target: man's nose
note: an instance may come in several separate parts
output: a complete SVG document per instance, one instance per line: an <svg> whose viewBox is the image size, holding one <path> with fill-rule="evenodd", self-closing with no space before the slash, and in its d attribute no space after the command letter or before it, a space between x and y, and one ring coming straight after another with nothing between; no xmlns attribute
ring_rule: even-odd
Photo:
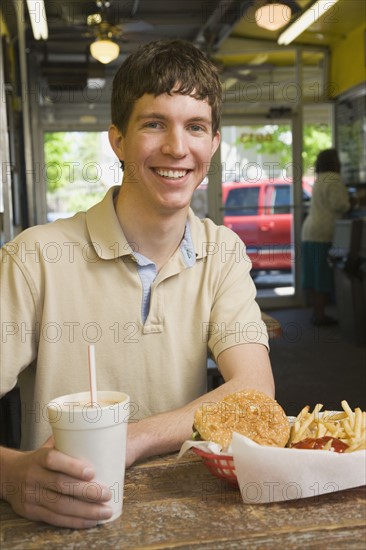
<svg viewBox="0 0 366 550"><path fill-rule="evenodd" d="M170 155L176 158L181 158L187 155L188 151L188 147L186 137L184 131L179 129L173 129L166 133L164 142L162 146L162 152L167 155Z"/></svg>

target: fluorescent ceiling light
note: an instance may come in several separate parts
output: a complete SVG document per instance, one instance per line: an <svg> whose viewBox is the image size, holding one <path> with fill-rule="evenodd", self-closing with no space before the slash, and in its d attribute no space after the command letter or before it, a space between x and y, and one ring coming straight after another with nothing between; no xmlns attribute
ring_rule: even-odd
<svg viewBox="0 0 366 550"><path fill-rule="evenodd" d="M260 7L256 10L255 15L256 22L258 26L270 31L275 31L281 28L287 24L290 20L292 15L292 11L289 6L280 2L280 0L278 2L266 4Z"/></svg>
<svg viewBox="0 0 366 550"><path fill-rule="evenodd" d="M117 58L119 54L120 49L118 44L108 39L96 39L90 46L90 50L91 54L95 59L104 64L108 64Z"/></svg>
<svg viewBox="0 0 366 550"><path fill-rule="evenodd" d="M104 87L106 83L106 81L104 78L100 78L94 77L96 78L88 78L87 81L87 87L91 89L100 89Z"/></svg>
<svg viewBox="0 0 366 550"><path fill-rule="evenodd" d="M46 40L48 37L48 30L46 14L44 3L44 0L27 0L27 5L31 22L32 29L34 37L37 40L42 39Z"/></svg>
<svg viewBox="0 0 366 550"><path fill-rule="evenodd" d="M224 92L227 91L238 82L238 78L232 77L230 77L224 81L223 86Z"/></svg>
<svg viewBox="0 0 366 550"><path fill-rule="evenodd" d="M325 14L338 0L318 0L309 8L285 30L278 38L278 44L283 45L287 45Z"/></svg>

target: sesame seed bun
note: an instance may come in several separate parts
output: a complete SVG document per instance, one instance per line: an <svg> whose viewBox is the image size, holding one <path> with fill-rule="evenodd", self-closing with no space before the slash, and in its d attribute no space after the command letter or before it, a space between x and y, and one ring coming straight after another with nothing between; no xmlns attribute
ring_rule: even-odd
<svg viewBox="0 0 366 550"><path fill-rule="evenodd" d="M202 439L218 443L225 449L229 446L234 431L243 435L262 445L284 447L289 439L290 429L289 421L282 407L272 398L257 390L249 389L228 395L221 401L217 403L205 403L198 408L194 417L194 427L199 433Z"/></svg>

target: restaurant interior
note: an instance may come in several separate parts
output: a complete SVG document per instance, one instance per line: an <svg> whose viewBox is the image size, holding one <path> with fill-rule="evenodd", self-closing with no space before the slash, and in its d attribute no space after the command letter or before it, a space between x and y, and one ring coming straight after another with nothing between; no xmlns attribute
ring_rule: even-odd
<svg viewBox="0 0 366 550"><path fill-rule="evenodd" d="M193 207L197 212L219 224L225 223L225 206L222 200L224 183L235 181L239 183L254 177L268 178L268 165L276 165L276 176L291 182L290 211L290 269L259 269L253 275L260 309L266 316L270 337L270 356L276 384L276 398L289 415L294 415L306 404L324 403L324 407L335 410L345 398L351 406L366 409L366 165L365 63L366 9L362 0L132 0L47 0L36 2L2 0L0 10L1 154L0 213L1 246L28 227L70 215L79 207L91 206L90 195L97 198L121 176L110 151L98 162L106 168L100 178L91 173L81 174L77 197L66 196L67 186L52 185L59 176L51 171L55 156L49 145L53 139L67 139L71 134L103 140L110 121L109 105L112 78L121 62L141 44L157 39L180 38L194 43L218 66L223 88L224 100L221 131L223 139L207 177L198 190ZM352 206L334 232L333 255L328 258L334 273L334 290L327 309L338 321L336 325L320 327L311 325L312 304L301 287L301 229L306 213L302 187L305 180L314 184L313 162L307 160L308 151L315 158L317 144L338 149L341 161L341 175L349 194ZM19 443L19 395L16 388L0 401L2 415L1 442L16 447ZM223 382L215 365L208 363L208 386L212 388ZM214 548L208 537L201 546L186 539L179 548ZM251 548L278 548L272 540L257 545L253 537ZM361 548L361 537L358 546L340 537L340 548ZM247 548L242 541L234 545L221 541L217 548ZM315 129L320 137L310 147L309 136ZM283 535L282 541L288 549L298 547ZM296 30L295 25L306 13L309 19ZM135 540L129 548L145 547ZM64 163L70 174L70 155ZM60 541L52 541L53 547L63 547ZM155 548L173 547L156 542ZM75 537L75 547L83 542ZM41 535L37 543L41 549Z"/></svg>
<svg viewBox="0 0 366 550"><path fill-rule="evenodd" d="M282 157L280 149L270 156L263 147L256 153L262 140L277 139L276 128L285 128L291 142L278 145L289 152L286 177L293 180L290 209L292 250L290 270L278 270L275 260L272 269L254 271L259 306L282 326L282 334L271 339L271 358L277 382L278 396L286 402L318 402L318 388L326 388L331 402L340 401L342 390L353 405L366 406L364 327L366 323L365 233L351 246L354 219L362 220L366 214L365 110L365 5L358 0L340 0L326 10L311 0L285 1L278 16L270 2L216 0L207 2L179 1L47 1L27 7L26 3L7 0L1 5L1 69L3 101L1 105L2 159L3 172L0 216L2 245L27 227L67 215L62 209L66 201L64 188L56 198L51 185L58 178L49 167L54 158L47 156L47 136L104 135L109 123L109 94L113 75L121 61L142 43L161 38L179 38L191 41L204 51L219 68L224 94L221 147L213 161L213 167L221 166L222 170L212 169L192 204L198 215L208 216L219 224L226 220L221 190L226 181L254 181L248 167L256 166L255 178L268 176L264 166ZM338 231L337 252L332 260L336 287L329 305L340 324L315 330L310 324L311 306L301 287L300 235L306 207L302 200L301 179L314 180L313 168L305 162L306 130L315 126L327 134L328 145L338 148L342 166L342 177L352 199L352 207ZM299 16L310 9L311 15L307 28L287 43L284 33ZM100 192L121 180L110 153L105 162L110 164ZM97 179L81 173L80 195L95 194ZM99 62L92 50L101 44L112 48L112 58ZM352 272L345 270L352 247L356 266ZM250 143L246 149L237 146L238 136ZM217 383L219 379L209 368L210 383ZM344 363L353 364L344 380ZM259 6L262 10L261 17L256 19ZM46 25L37 28L37 21Z"/></svg>
<svg viewBox="0 0 366 550"><path fill-rule="evenodd" d="M56 132L104 132L109 125L109 93L114 72L123 59L143 42L161 38L179 38L192 41L206 53L219 68L224 92L223 127L287 124L292 134L291 150L293 165L303 167L303 127L316 122L330 131L331 146L338 148L342 162L342 175L352 198L352 207L335 246L342 251L334 258L335 292L328 307L339 320L339 325L315 329L310 323L310 305L300 286L300 254L293 254L291 274L274 270L258 273L256 279L259 306L281 325L281 334L271 339L271 358L276 378L278 398L294 409L290 403L318 402L325 389L327 398L334 404L345 397L355 406L366 406L365 349L366 302L365 231L356 246L356 270L349 272L345 268L350 251L354 219L362 219L366 214L365 108L365 4L357 0L339 0L327 11L310 0L284 1L280 15L289 19L278 22L270 2L220 0L207 2L187 1L183 4L164 1L59 2L48 1L27 7L26 3L7 0L1 4L1 86L3 97L1 105L2 161L3 171L0 218L3 244L25 228L48 220L47 175L40 167L45 166L45 134ZM221 200L222 183L229 161L222 150L214 160L226 168L210 171L205 192L205 214L218 223L223 223L224 210ZM300 189L301 169L293 174L292 213L292 237L296 248L299 242L303 214ZM311 19L306 29L286 43L283 34L306 10L311 11ZM98 61L92 47L102 44L112 47L112 60ZM219 377L209 369L209 383L219 383ZM45 22L45 27L34 27L34 22ZM271 9L265 22L265 4ZM257 22L258 6L264 11ZM344 363L350 366L345 377Z"/></svg>

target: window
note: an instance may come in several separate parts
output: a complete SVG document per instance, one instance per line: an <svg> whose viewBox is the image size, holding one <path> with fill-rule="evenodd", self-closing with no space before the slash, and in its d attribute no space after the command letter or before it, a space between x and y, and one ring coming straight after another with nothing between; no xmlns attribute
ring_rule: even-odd
<svg viewBox="0 0 366 550"><path fill-rule="evenodd" d="M272 200L271 203L271 212L269 213L276 214L290 214L290 185L283 185L277 186L273 188Z"/></svg>
<svg viewBox="0 0 366 550"><path fill-rule="evenodd" d="M225 216L241 216L258 215L258 203L259 187L249 187L245 188L232 189L229 193L226 201L225 208Z"/></svg>
<svg viewBox="0 0 366 550"><path fill-rule="evenodd" d="M107 191L111 186L120 184L122 177L120 165L109 143L107 132L46 132L44 136L45 158L45 166L44 173L47 183L47 217L49 222L59 218L68 217L79 211L85 211L102 199Z"/></svg>

